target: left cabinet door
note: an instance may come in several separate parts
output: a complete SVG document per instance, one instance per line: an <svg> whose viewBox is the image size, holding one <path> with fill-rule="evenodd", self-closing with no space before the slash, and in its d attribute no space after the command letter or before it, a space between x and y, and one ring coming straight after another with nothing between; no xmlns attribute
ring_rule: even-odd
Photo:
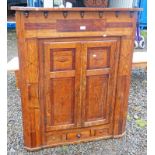
<svg viewBox="0 0 155 155"><path fill-rule="evenodd" d="M81 78L80 80L81 74L80 76L81 60L81 56L80 51L81 53L81 47L79 43L55 42L57 43L48 42L44 42L44 56L43 61L44 75L42 79L43 81L43 85L44 95L43 95L45 114L44 119L45 117L45 130L48 132L55 130L60 130L67 129L76 128L78 124L80 121L78 118L80 111L78 111L80 104L80 84Z"/></svg>

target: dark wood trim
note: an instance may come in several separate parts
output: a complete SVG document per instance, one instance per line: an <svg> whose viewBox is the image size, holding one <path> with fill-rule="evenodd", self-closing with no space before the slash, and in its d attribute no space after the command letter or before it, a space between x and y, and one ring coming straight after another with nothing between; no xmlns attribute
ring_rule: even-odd
<svg viewBox="0 0 155 155"><path fill-rule="evenodd" d="M58 33L59 32L72 32L90 31L102 31L106 29L107 28L129 28L133 27L133 23L131 22L111 22L105 23L105 21L103 18L102 20L100 19L91 20L87 19L78 19L76 20L58 20L57 23L25 23L25 29L28 30L48 29L56 29ZM80 30L80 25L85 25L87 26L86 30ZM98 23L96 26L95 23Z"/></svg>
<svg viewBox="0 0 155 155"><path fill-rule="evenodd" d="M30 30L43 29L56 29L56 24L54 23L25 23L25 28L26 30Z"/></svg>
<svg viewBox="0 0 155 155"><path fill-rule="evenodd" d="M107 23L106 24L106 28L122 28L133 27L133 23L131 22L109 22Z"/></svg>
<svg viewBox="0 0 155 155"><path fill-rule="evenodd" d="M84 31L82 32L87 31L104 31L105 29L105 20L97 19L73 19L69 20L57 20L56 27L57 32L80 32Z"/></svg>

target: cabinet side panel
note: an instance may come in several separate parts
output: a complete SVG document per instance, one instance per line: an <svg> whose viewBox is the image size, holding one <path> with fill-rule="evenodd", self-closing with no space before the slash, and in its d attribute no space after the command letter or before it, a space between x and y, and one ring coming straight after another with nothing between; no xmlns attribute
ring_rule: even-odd
<svg viewBox="0 0 155 155"><path fill-rule="evenodd" d="M121 41L120 53L118 69L117 84L116 92L116 96L114 114L114 129L113 131L114 137L120 135L121 135L125 132L127 115L128 109L128 99L130 86L131 78L132 63L134 44L135 34L137 17L137 13L134 13L134 14L131 19L133 24L133 26L131 34L127 36L122 36Z"/></svg>
<svg viewBox="0 0 155 155"><path fill-rule="evenodd" d="M26 68L26 72L25 74L26 82L28 90L28 104L27 106L31 109L31 113L32 119L34 116L34 120L35 121L31 121L31 132L33 133L31 137L32 145L33 143L32 147L37 147L41 145L41 129L40 114L41 110L40 112L39 95L38 81L39 79L38 73L39 75L38 67L39 69L38 58L38 44L37 39L27 39L26 42L27 46L27 50L25 52L26 60L25 58ZM31 117L29 118L32 120ZM33 135L34 133L34 137Z"/></svg>
<svg viewBox="0 0 155 155"><path fill-rule="evenodd" d="M25 18L26 18L22 12L16 12L17 34L18 46L19 66L19 83L21 95L22 105L23 123L24 141L24 145L29 148L36 147L41 145L40 126L40 113L38 97L38 59L37 40L35 39L25 39L25 33L24 24Z"/></svg>
<svg viewBox="0 0 155 155"><path fill-rule="evenodd" d="M25 76L24 78L25 70L25 66L24 61L25 63L24 57L25 49L26 45L25 47L24 29L24 22L23 17L21 12L16 11L16 29L18 45L18 49L19 63L19 84L21 96L22 106L22 113L23 121L24 141L24 145L28 147L31 147L31 143L30 128L30 112L27 105L27 96L25 92L26 92L26 85L22 82L25 81Z"/></svg>
<svg viewBox="0 0 155 155"><path fill-rule="evenodd" d="M130 39L126 38L122 38L121 43L121 50L119 63L119 67L117 80L116 97L115 107L114 114L114 136L120 135L124 133L125 131L126 121L127 117L128 105L128 99L130 86L131 76L131 71L133 48L133 42L132 38Z"/></svg>
<svg viewBox="0 0 155 155"><path fill-rule="evenodd" d="M115 135L119 135L123 134L123 133L125 130L127 112L128 108L128 99L130 84L130 77L126 76L122 76L118 78L117 85L117 94L116 101L115 112L115 116L114 120L115 122L114 129L114 133Z"/></svg>

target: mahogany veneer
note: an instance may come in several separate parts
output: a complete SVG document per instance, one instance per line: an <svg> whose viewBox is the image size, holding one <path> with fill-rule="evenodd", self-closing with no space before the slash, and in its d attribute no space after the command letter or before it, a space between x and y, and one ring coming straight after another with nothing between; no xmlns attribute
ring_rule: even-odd
<svg viewBox="0 0 155 155"><path fill-rule="evenodd" d="M120 9L98 8L85 8L57 9L18 7L12 7L16 12L17 32L19 55L20 70L19 75L19 80L22 102L23 123L24 133L24 142L25 148L32 150L59 145L69 144L105 138L119 137L124 134L125 130L130 82L130 78L132 63L132 57L134 38L136 23L136 12L141 9Z"/></svg>

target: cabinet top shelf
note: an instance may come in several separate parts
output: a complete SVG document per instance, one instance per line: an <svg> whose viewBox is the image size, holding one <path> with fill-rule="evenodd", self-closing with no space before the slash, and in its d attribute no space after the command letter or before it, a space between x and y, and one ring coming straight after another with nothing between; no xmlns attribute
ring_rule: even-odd
<svg viewBox="0 0 155 155"><path fill-rule="evenodd" d="M67 8L52 8L36 7L23 7L13 6L12 5L11 10L24 11L106 11L104 12L108 11L106 12L116 11L120 11L124 12L129 11L136 11L134 12L138 11L142 11L144 9L140 8L97 8L83 7Z"/></svg>

